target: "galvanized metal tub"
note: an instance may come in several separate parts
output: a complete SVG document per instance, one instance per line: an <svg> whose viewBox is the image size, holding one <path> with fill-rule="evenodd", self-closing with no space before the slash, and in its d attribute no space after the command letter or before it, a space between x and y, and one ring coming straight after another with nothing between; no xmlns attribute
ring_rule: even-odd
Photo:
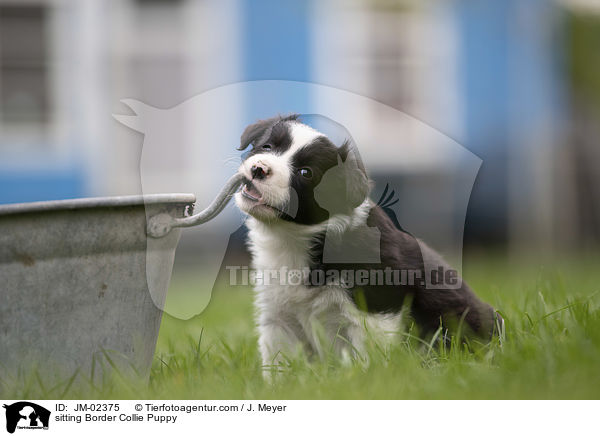
<svg viewBox="0 0 600 436"><path fill-rule="evenodd" d="M190 194L159 194L146 196L109 197L17 204L0 206L0 371L25 371L32 367L42 371L66 374L99 370L98 362L106 359L133 368L142 376L146 376L151 366L180 230L176 228L160 239L147 238L146 221L153 216L166 213L178 219L191 214L195 197Z"/></svg>

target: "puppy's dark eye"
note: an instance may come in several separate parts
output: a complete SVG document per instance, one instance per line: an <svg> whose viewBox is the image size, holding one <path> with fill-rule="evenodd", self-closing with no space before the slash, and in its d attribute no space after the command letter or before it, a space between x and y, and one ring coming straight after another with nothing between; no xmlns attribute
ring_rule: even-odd
<svg viewBox="0 0 600 436"><path fill-rule="evenodd" d="M307 179L311 179L313 175L312 170L309 168L302 168L299 170L299 174L303 177Z"/></svg>
<svg viewBox="0 0 600 436"><path fill-rule="evenodd" d="M272 149L272 145L270 144L264 144L262 147L262 149L266 150L270 150Z"/></svg>

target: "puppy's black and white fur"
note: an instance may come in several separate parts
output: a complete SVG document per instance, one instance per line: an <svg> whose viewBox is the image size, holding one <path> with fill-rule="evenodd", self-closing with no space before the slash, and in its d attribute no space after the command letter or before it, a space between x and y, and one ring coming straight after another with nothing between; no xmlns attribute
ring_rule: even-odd
<svg viewBox="0 0 600 436"><path fill-rule="evenodd" d="M262 120L246 128L241 137L240 151L252 146L238 170L247 181L235 198L238 207L249 216L246 222L253 267L259 271L363 269L425 270L424 258L442 262L441 258L425 245L397 226L383 210L369 199L369 181L355 149L347 142L337 147L326 136L301 122L296 115ZM498 323L497 315L491 306L479 300L465 283L457 289L429 289L421 282L398 286L387 284L349 288L340 283L327 283L321 286L303 283L297 285L274 280L255 286L255 300L260 350L264 366L277 364L284 358L301 350L311 355L321 355L327 350L333 350L343 357L364 349L366 340L384 338L400 328L401 310L405 304L410 304L410 313L424 334L431 334L440 327L462 318L471 331L483 337L489 337ZM326 238L334 243L344 241L368 256L372 251L379 263L323 263L323 251ZM379 246L367 242L361 231L365 226L378 229L381 236ZM326 174L342 165L348 169L331 178Z"/></svg>

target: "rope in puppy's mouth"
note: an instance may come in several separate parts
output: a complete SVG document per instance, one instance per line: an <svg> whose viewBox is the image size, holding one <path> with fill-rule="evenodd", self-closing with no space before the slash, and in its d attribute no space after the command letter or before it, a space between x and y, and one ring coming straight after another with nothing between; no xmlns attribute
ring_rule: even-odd
<svg viewBox="0 0 600 436"><path fill-rule="evenodd" d="M154 238L160 238L166 236L173 228L188 227L198 225L209 221L217 216L229 202L235 193L246 180L243 175L237 173L230 178L212 202L205 209L198 213L188 217L180 218L176 218L166 213L161 213L150 218L147 225L147 236Z"/></svg>

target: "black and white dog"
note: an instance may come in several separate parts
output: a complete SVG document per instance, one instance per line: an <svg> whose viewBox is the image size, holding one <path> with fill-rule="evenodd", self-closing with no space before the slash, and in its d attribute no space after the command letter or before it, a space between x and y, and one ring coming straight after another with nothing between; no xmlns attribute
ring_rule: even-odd
<svg viewBox="0 0 600 436"><path fill-rule="evenodd" d="M252 146L238 170L247 181L235 196L236 205L249 216L246 222L253 267L263 279L254 287L260 350L264 365L277 365L283 358L300 351L319 356L331 349L344 358L364 350L367 339L384 337L400 328L402 308L409 305L411 315L423 334L433 334L441 325L444 329L455 321L461 321L477 336L488 338L502 321L491 306L479 300L465 283L446 289L430 289L423 280L411 280L399 272L413 272L413 277L423 278L429 261L446 266L435 252L400 228L383 209L369 199L369 181L356 150L349 141L337 148L325 135L300 122L298 115L263 120L247 127L241 137L240 151ZM380 236L374 240L373 230ZM348 280L348 271L355 275Z"/></svg>

